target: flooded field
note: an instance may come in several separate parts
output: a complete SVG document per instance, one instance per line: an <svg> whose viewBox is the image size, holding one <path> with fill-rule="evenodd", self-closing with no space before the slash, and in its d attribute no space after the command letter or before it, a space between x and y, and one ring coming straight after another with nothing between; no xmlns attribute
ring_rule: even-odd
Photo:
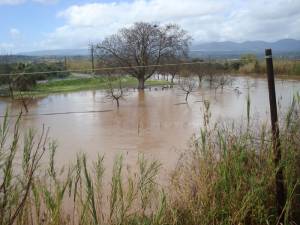
<svg viewBox="0 0 300 225"><path fill-rule="evenodd" d="M249 91L251 99L251 114L253 119L266 121L269 107L268 102L267 82L263 79L243 78L236 78L232 85L216 92L205 84L195 90L188 100L188 104L185 103L183 92L177 87L162 90L162 87L147 89L143 92L129 90L125 97L125 100L120 102L120 106L118 110L115 104L106 99L104 91L88 91L64 94L56 94L43 98L36 99L29 105L29 113L22 118L22 130L33 128L40 130L43 124L50 129L50 137L58 142L57 163L64 164L73 160L78 152L85 152L91 161L98 153L106 156L106 163L110 164L117 153L122 153L125 157L126 163L130 164L134 163L138 153L143 153L148 157L158 159L168 170L175 166L180 153L186 149L189 141L193 134L197 135L202 125L203 117L203 99L211 102L212 121L224 119L228 121L235 120L240 123L246 115L246 97ZM276 80L277 96L280 106L280 110L284 111L290 103L294 93L300 90L300 81ZM0 114L3 115L7 107L11 115L16 115L22 106L7 99L0 99Z"/></svg>

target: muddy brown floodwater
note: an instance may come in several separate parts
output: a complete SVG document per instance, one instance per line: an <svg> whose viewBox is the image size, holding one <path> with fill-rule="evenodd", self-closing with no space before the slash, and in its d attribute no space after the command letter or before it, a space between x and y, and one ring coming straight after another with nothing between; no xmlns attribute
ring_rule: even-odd
<svg viewBox="0 0 300 225"><path fill-rule="evenodd" d="M186 149L189 141L193 134L197 135L201 127L203 118L203 100L209 100L211 104L212 120L234 120L241 121L246 115L246 97L249 89L251 100L251 114L253 119L267 120L268 110L268 103L267 82L263 79L240 77L235 80L231 87L225 87L223 91L219 89L216 94L204 84L191 95L186 105L184 101L184 96L178 87L163 90L159 87L146 90L142 92L132 90L127 93L126 100L120 102L120 106L118 110L115 104L105 99L104 91L86 91L73 93L48 95L48 97L35 99L29 106L29 115L25 115L22 120L22 130L29 128L41 129L43 124L50 129L50 137L57 141L59 147L57 153L56 160L58 164L65 164L74 160L78 152L85 152L90 160L96 159L97 154L105 155L107 166L111 165L113 158L120 153L124 155L126 165L131 166L135 164L138 153L143 153L146 157L157 159L161 162L164 168L168 171L175 166L180 153ZM282 110L286 109L290 103L294 93L300 90L300 81L277 80L276 84L278 100ZM11 115L18 113L21 106L6 99L0 99L0 115L3 115L8 107ZM40 115L51 113L94 111L106 111L106 112L59 114L60 115Z"/></svg>

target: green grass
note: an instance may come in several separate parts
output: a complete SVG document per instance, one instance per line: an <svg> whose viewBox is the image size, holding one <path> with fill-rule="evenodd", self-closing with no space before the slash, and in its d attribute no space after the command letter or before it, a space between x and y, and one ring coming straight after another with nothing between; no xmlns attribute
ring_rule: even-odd
<svg viewBox="0 0 300 225"><path fill-rule="evenodd" d="M99 90L107 88L107 80L104 78L79 78L75 79L70 79L50 81L47 83L43 83L39 84L30 91L23 94L28 95L45 95L53 93L57 93L72 92L88 90ZM130 88L137 87L138 83L137 79L130 77L122 78L122 83L123 87ZM170 82L160 80L160 81L149 80L144 84L147 86L153 86L166 85ZM118 84L117 80L114 84Z"/></svg>

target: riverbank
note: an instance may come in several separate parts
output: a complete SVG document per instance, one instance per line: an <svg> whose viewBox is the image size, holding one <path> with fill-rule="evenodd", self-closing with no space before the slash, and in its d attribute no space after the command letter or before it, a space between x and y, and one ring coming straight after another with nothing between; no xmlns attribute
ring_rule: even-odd
<svg viewBox="0 0 300 225"><path fill-rule="evenodd" d="M80 77L71 77L71 79L51 80L45 83L39 83L29 91L23 92L22 93L23 96L46 96L50 94L59 93L75 92L89 90L103 90L108 88L108 79L101 77L90 77L86 78ZM138 84L137 79L127 76L121 79L123 89L124 88L136 88ZM145 82L145 86L154 86L169 85L170 82L162 80L148 80ZM113 86L119 84L119 80L112 81ZM16 92L16 97L18 94Z"/></svg>
<svg viewBox="0 0 300 225"><path fill-rule="evenodd" d="M247 77L254 78L267 79L267 74L265 73L254 73L241 74L237 72L232 72L230 75L230 76L235 77ZM275 74L275 78L276 80L293 81L300 81L300 77L299 75L295 75L279 74Z"/></svg>

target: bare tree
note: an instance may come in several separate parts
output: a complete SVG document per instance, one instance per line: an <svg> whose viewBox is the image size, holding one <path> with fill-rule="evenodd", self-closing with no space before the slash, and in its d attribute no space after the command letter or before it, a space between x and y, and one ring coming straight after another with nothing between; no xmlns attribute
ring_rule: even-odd
<svg viewBox="0 0 300 225"><path fill-rule="evenodd" d="M204 64L204 68L206 80L208 81L211 88L215 88L216 83L217 85L218 86L223 88L230 80L229 77L224 75L224 70L226 73L226 69L223 64L217 62L213 62L209 61L208 63Z"/></svg>
<svg viewBox="0 0 300 225"><path fill-rule="evenodd" d="M181 70L181 61L175 60L171 60L173 61L169 61L165 64L171 64L159 68L157 72L162 75L167 77L171 76L171 86L175 85L174 84L174 82L175 76L179 75Z"/></svg>
<svg viewBox="0 0 300 225"><path fill-rule="evenodd" d="M181 68L180 61L172 61L173 64L178 64L176 65L169 66L166 68L168 72L171 76L171 85L175 84L174 83L174 80L175 76L179 75L181 70Z"/></svg>
<svg viewBox="0 0 300 225"><path fill-rule="evenodd" d="M215 87L215 93L220 87L223 92L224 87L231 84L233 80L233 78L232 77L227 75L222 74L217 76L216 76L215 80L215 84L214 89Z"/></svg>
<svg viewBox="0 0 300 225"><path fill-rule="evenodd" d="M179 84L180 89L184 92L185 92L185 100L187 103L189 95L193 92L196 87L196 82L192 76L187 76L189 77L182 77L182 78Z"/></svg>
<svg viewBox="0 0 300 225"><path fill-rule="evenodd" d="M206 79L209 83L211 89L212 88L214 83L215 83L216 79L216 71L212 63L210 62L206 64L205 64L203 69L204 69Z"/></svg>
<svg viewBox="0 0 300 225"><path fill-rule="evenodd" d="M21 92L18 92L17 97L17 99L21 101L21 103L24 108L27 114L29 112L29 108L28 107L31 102L32 104L33 98L34 100L33 96L27 95L28 96L23 96L25 95Z"/></svg>
<svg viewBox="0 0 300 225"><path fill-rule="evenodd" d="M203 71L199 70L200 71L196 71L194 72L198 78L199 86L202 84L203 79L205 75L205 73Z"/></svg>
<svg viewBox="0 0 300 225"><path fill-rule="evenodd" d="M200 87L201 85L203 80L207 72L207 64L204 63L199 60L195 61L194 62L196 63L190 66L191 73L193 76L197 76L198 78L198 82Z"/></svg>
<svg viewBox="0 0 300 225"><path fill-rule="evenodd" d="M113 100L111 101L116 101L117 105L118 109L120 105L119 103L120 99L124 98L124 90L122 86L122 81L120 77L115 77L111 75L106 79L108 79L107 86L107 93L106 98Z"/></svg>
<svg viewBox="0 0 300 225"><path fill-rule="evenodd" d="M177 25L172 24L164 26L141 22L135 24L131 27L121 29L118 33L106 38L103 42L97 45L97 52L100 60L104 62L107 65L111 66L124 67L123 70L134 77L139 80L138 89L144 89L145 81L151 77L158 69L158 67L153 65L159 64L163 61L167 61L167 59L182 58L186 57L191 38L186 32Z"/></svg>

